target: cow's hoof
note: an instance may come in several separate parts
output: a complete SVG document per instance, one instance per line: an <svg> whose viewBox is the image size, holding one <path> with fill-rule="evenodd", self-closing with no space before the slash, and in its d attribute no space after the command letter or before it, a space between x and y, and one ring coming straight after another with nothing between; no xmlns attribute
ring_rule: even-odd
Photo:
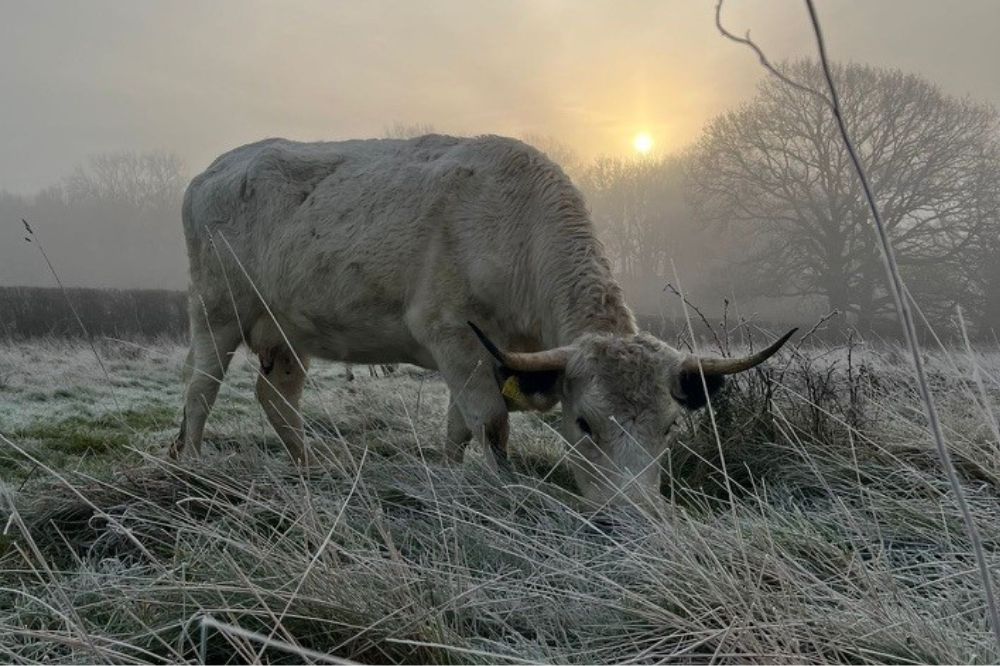
<svg viewBox="0 0 1000 666"><path fill-rule="evenodd" d="M167 458L172 461L176 461L180 459L184 449L184 441L175 438L167 448Z"/></svg>
<svg viewBox="0 0 1000 666"><path fill-rule="evenodd" d="M487 466L502 479L513 479L514 473L512 465L509 458L505 452L492 448L483 456Z"/></svg>

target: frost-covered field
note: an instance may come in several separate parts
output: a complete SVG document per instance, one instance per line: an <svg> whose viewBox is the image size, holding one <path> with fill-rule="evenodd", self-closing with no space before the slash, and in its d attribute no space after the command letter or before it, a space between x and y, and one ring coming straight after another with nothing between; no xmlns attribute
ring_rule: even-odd
<svg viewBox="0 0 1000 666"><path fill-rule="evenodd" d="M716 402L717 436L705 414L691 420L665 460L666 517L625 512L598 523L576 506L554 416L515 415L511 447L518 478L502 480L488 472L473 449L462 467L443 466L438 453L447 394L434 374L404 367L389 377L371 378L362 367L348 383L340 366L317 364L304 401L312 445L322 459L302 476L287 462L253 397L253 365L240 351L210 419L204 459L172 465L161 457L177 426L183 348L174 344L98 343L103 370L86 344L42 341L0 347L0 470L4 532L0 542L0 661L133 662L195 661L534 662L774 661L811 662L995 662L1000 658L987 627L982 591L964 528L922 424L920 406L899 353L858 347L790 353L729 387ZM989 411L983 408L966 352L930 354L929 365L949 439L992 567L1000 566L1000 443ZM990 402L997 404L1000 354L976 354Z"/></svg>

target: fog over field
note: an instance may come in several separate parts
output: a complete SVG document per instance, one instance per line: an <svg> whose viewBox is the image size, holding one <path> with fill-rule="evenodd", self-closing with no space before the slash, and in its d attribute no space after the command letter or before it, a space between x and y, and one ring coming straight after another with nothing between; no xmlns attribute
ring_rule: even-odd
<svg viewBox="0 0 1000 666"><path fill-rule="evenodd" d="M0 663L1000 663L1000 86L1000 1L727 0L717 27L716 0L366 1L272 0L0 1ZM816 3L830 61L818 53L812 6ZM307 141L375 140L308 147L265 137Z"/></svg>
<svg viewBox="0 0 1000 666"><path fill-rule="evenodd" d="M361 138L425 129L461 135L493 133L523 138L549 151L582 186L607 237L631 223L621 203L599 185L612 177L627 191L630 174L608 174L599 160L636 160L635 138L646 135L652 144L646 163L687 153L713 119L751 101L765 76L752 54L717 35L713 2L512 2L508 3L142 2L5 2L0 26L0 193L0 285L51 285L53 280L36 253L24 247L19 218L31 218L67 285L98 287L184 289L186 266L177 205L182 187L217 155L240 144L275 135L302 140ZM994 72L1000 49L991 32L1000 19L1000 7L988 0L951 3L900 1L872 3L859 1L824 3L822 9L833 59L915 74L946 94L988 104L1000 103L1000 81ZM644 214L656 232L641 242L663 254L658 266L644 266L625 288L646 312L657 310L673 258L687 287L714 310L725 296L753 310L758 294L737 294L745 276L718 280L719 267L746 258L742 239L729 251L726 230L712 227L707 239L697 236L710 220L684 209L691 181L653 173L640 196L652 209ZM734 2L726 6L726 24L739 35L748 29L775 61L814 57L805 10L797 3ZM776 309L792 314L829 310L822 298L793 298ZM615 258L621 271L634 260L623 255ZM703 261L684 265L694 248Z"/></svg>

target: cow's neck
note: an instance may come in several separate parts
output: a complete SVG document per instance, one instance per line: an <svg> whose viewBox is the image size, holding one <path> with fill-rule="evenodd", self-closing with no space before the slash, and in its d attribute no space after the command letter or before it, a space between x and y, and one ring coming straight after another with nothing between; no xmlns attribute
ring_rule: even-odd
<svg viewBox="0 0 1000 666"><path fill-rule="evenodd" d="M582 335L590 333L618 335L633 335L637 330L633 314L625 303L621 288L613 276L602 246L593 235L593 228L588 220L581 220L577 225L559 225L554 231L561 237L545 245L547 255L541 263L550 278L545 280L547 292L538 305L545 310L541 317L550 321L553 325L546 327L544 345L548 347L570 344Z"/></svg>

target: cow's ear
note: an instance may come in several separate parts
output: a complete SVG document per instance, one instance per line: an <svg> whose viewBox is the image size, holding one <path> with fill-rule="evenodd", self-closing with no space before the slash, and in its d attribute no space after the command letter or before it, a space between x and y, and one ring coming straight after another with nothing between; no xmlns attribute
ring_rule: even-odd
<svg viewBox="0 0 1000 666"><path fill-rule="evenodd" d="M710 358L690 356L683 360L676 372L671 391L674 398L688 409L698 409L706 404L710 396L722 388L725 376L746 371L759 365L774 355L791 337L798 330L793 328L766 348L748 356L740 358Z"/></svg>
<svg viewBox="0 0 1000 666"><path fill-rule="evenodd" d="M704 407L707 403L709 398L722 388L724 384L724 377L720 375L705 374L703 382L702 373L698 367L682 366L676 374L671 391L672 397L683 406L690 410L694 410Z"/></svg>
<svg viewBox="0 0 1000 666"><path fill-rule="evenodd" d="M546 411L559 402L558 393L558 384L572 351L571 347L563 347L537 352L508 352L500 348L474 323L468 322L473 332L495 361L494 370L498 385L510 410L523 410Z"/></svg>
<svg viewBox="0 0 1000 666"><path fill-rule="evenodd" d="M558 393L559 371L515 372L501 366L497 370L498 383L507 406L510 411L547 411L553 408L559 401Z"/></svg>
<svg viewBox="0 0 1000 666"><path fill-rule="evenodd" d="M502 366L519 373L550 371L564 371L574 350L572 346L566 346L533 352L509 352L501 349L489 339L480 328L470 321L468 324L481 343L493 358L497 360Z"/></svg>

